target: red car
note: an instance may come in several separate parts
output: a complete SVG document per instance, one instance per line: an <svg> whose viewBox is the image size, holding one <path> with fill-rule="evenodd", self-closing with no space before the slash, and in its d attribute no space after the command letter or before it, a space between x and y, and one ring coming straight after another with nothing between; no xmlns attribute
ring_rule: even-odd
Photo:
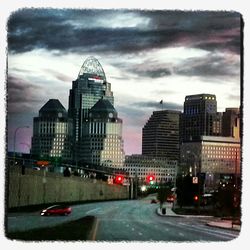
<svg viewBox="0 0 250 250"><path fill-rule="evenodd" d="M72 210L70 206L62 205L54 205L52 206L47 208L41 211L41 216L56 215L66 215L70 214Z"/></svg>

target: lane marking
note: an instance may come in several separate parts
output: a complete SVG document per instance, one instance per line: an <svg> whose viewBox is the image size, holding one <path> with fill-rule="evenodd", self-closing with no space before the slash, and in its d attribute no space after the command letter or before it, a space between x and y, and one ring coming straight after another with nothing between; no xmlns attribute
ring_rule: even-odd
<svg viewBox="0 0 250 250"><path fill-rule="evenodd" d="M185 229L198 232L201 233L206 233L206 234L219 237L219 238L230 239L237 237L237 235L232 234L220 231L214 230L210 230L199 226L189 225L191 226L186 226Z"/></svg>
<svg viewBox="0 0 250 250"><path fill-rule="evenodd" d="M96 220L96 224L95 222L93 233L91 239L93 241L97 240L96 239L97 232L99 224L99 220L97 218Z"/></svg>
<svg viewBox="0 0 250 250"><path fill-rule="evenodd" d="M85 213L88 214L89 214L93 212L96 212L102 208L96 208L91 210L90 210Z"/></svg>

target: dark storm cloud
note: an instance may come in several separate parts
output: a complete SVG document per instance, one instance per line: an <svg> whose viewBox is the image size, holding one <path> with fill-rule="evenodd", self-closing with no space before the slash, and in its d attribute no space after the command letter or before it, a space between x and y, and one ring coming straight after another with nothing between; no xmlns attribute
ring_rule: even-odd
<svg viewBox="0 0 250 250"><path fill-rule="evenodd" d="M157 11L155 12L144 12L144 15L148 15L151 16L151 26L156 28L159 32L168 30L168 39L174 41L178 47L178 45L184 45L192 47L201 48L205 50L212 51L219 49L228 50L236 53L240 53L240 46L241 16L238 12L209 11L211 12L197 11L166 11Z"/></svg>
<svg viewBox="0 0 250 250"><path fill-rule="evenodd" d="M161 78L162 77L171 75L171 71L169 69L165 68L152 69L146 70L139 70L135 68L135 69L131 71L132 73L136 74L141 77L157 78Z"/></svg>
<svg viewBox="0 0 250 250"><path fill-rule="evenodd" d="M10 52L15 53L19 53L41 48L49 50L61 51L65 53L70 52L103 52L134 53L145 50L173 46L183 46L196 47L211 51L215 50L218 48L232 51L236 53L240 53L239 49L240 45L240 14L233 12L192 12L170 11L151 11L129 10L71 10L67 9L63 10L49 9L23 9L13 14L10 18L8 24L8 43ZM109 19L115 23L117 14L124 17L132 13L136 17L146 18L150 21L146 25L140 24L131 27L114 27L104 24ZM129 22L132 16L128 16Z"/></svg>
<svg viewBox="0 0 250 250"><path fill-rule="evenodd" d="M239 60L227 59L226 57L214 54L210 54L203 57L193 58L189 58L185 60L184 60L174 69L175 73L179 75L192 76L205 77L205 78L210 76L213 77L220 78L220 77L224 79L225 78L238 77L240 73L240 62Z"/></svg>
<svg viewBox="0 0 250 250"><path fill-rule="evenodd" d="M8 112L10 113L29 112L34 111L34 108L41 103L43 98L42 95L42 90L41 88L30 83L22 79L11 76L8 76L7 83L7 87L8 93L7 98L8 108Z"/></svg>

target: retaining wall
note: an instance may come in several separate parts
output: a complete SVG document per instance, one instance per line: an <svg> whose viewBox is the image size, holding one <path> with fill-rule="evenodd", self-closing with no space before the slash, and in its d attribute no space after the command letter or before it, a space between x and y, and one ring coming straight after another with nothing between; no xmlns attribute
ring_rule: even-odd
<svg viewBox="0 0 250 250"><path fill-rule="evenodd" d="M33 205L54 203L61 202L75 202L79 201L102 200L129 199L129 192L128 187L114 184L111 185L106 182L99 180L79 177L75 176L65 177L59 174L52 173L41 171L26 169L24 175L22 175L20 169L16 167L9 170L7 183L6 187L8 188L7 193L8 207L10 208Z"/></svg>

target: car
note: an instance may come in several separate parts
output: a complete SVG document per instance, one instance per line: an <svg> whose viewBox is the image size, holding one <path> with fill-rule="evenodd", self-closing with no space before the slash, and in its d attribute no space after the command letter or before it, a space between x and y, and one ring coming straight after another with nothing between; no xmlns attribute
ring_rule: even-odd
<svg viewBox="0 0 250 250"><path fill-rule="evenodd" d="M41 214L41 216L58 215L68 215L72 212L72 208L70 206L64 205L54 205L52 206L51 206L47 208L42 210L40 214Z"/></svg>
<svg viewBox="0 0 250 250"><path fill-rule="evenodd" d="M38 167L32 167L33 170L35 170L39 171L41 169Z"/></svg>

